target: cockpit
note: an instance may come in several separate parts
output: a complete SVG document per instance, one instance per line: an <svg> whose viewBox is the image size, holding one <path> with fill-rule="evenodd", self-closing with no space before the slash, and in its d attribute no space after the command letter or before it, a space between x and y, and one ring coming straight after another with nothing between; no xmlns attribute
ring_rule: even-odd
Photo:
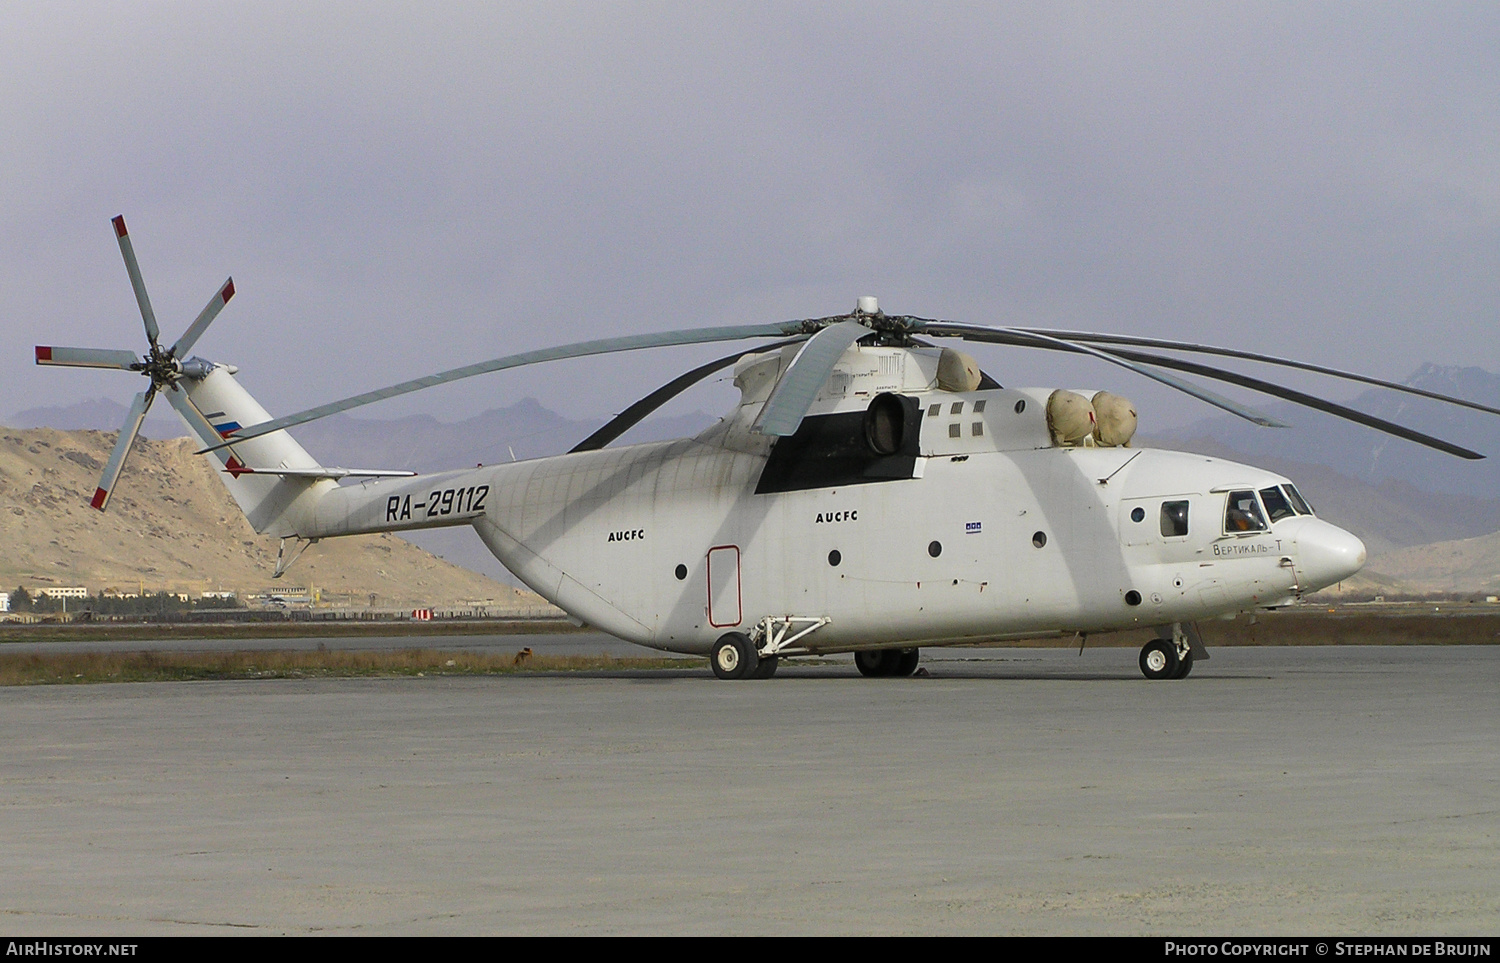
<svg viewBox="0 0 1500 963"><path fill-rule="evenodd" d="M1229 492L1226 502L1224 529L1225 534L1241 534L1265 531L1282 519L1302 515L1313 516L1313 510L1293 484L1287 483L1258 490L1237 490Z"/></svg>

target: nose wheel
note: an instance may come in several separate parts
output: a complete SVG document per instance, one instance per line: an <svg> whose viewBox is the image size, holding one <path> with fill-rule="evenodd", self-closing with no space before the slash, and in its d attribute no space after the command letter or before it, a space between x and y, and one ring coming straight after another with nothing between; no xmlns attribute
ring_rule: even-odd
<svg viewBox="0 0 1500 963"><path fill-rule="evenodd" d="M1171 639L1156 639L1144 646L1141 651L1139 661L1141 670L1147 679L1183 679L1191 672L1194 660L1193 653L1190 649L1180 655L1177 647Z"/></svg>

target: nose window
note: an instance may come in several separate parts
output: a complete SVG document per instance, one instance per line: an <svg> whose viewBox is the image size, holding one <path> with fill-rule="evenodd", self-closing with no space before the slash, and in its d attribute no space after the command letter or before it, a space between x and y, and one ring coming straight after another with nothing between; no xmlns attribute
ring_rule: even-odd
<svg viewBox="0 0 1500 963"><path fill-rule="evenodd" d="M1162 503L1160 521L1160 530L1163 537L1180 537L1188 534L1188 515L1189 501L1170 501Z"/></svg>
<svg viewBox="0 0 1500 963"><path fill-rule="evenodd" d="M1279 488L1273 487L1260 490L1261 501L1273 524L1283 518L1295 516L1295 511Z"/></svg>
<svg viewBox="0 0 1500 963"><path fill-rule="evenodd" d="M1232 534L1245 532L1264 531L1267 526L1253 490L1231 492L1228 497L1225 518L1225 531Z"/></svg>

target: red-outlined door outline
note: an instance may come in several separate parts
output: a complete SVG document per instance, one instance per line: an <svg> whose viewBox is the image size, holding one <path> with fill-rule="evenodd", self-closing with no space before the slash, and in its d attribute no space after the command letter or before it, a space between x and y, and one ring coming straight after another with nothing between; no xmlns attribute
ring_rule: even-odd
<svg viewBox="0 0 1500 963"><path fill-rule="evenodd" d="M707 554L707 577L708 617L710 625L716 628L738 626L742 620L741 609L742 603L740 577L740 550L735 544L712 547Z"/></svg>

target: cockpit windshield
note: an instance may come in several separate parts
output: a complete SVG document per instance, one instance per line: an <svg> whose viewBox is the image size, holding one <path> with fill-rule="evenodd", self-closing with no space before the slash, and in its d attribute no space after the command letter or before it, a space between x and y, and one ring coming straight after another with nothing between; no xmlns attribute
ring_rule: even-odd
<svg viewBox="0 0 1500 963"><path fill-rule="evenodd" d="M1245 490L1230 492L1227 501L1225 520L1225 531L1232 534L1237 533L1265 531L1268 527L1254 491Z"/></svg>
<svg viewBox="0 0 1500 963"><path fill-rule="evenodd" d="M1298 514L1309 515L1315 514L1309 504L1302 496L1296 487L1290 483L1281 486L1290 500L1291 504Z"/></svg>
<svg viewBox="0 0 1500 963"><path fill-rule="evenodd" d="M1275 487L1260 490L1260 497L1263 505L1273 524L1283 518L1292 517L1296 514L1294 509L1280 488Z"/></svg>

